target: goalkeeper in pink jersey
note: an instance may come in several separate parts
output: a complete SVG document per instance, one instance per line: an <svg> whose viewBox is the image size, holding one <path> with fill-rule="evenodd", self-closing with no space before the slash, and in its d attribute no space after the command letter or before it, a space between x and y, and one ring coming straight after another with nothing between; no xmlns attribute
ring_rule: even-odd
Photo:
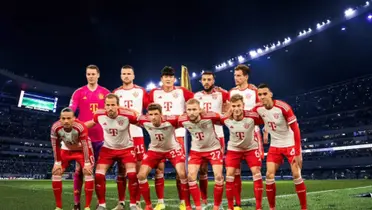
<svg viewBox="0 0 372 210"><path fill-rule="evenodd" d="M107 89L97 84L100 76L100 71L98 67L94 65L89 65L86 69L86 76L88 84L84 86L77 89L73 94L70 102L70 106L75 112L78 108L79 112L78 119L83 122L88 121L92 119L95 112L99 109L104 108L104 100L106 95L110 93ZM99 152L103 144L103 134L102 127L99 125L89 129L88 135L92 143L93 150L95 159L97 160ZM74 177L74 210L80 210L80 197L83 181L83 177L81 171L81 167L77 162Z"/></svg>

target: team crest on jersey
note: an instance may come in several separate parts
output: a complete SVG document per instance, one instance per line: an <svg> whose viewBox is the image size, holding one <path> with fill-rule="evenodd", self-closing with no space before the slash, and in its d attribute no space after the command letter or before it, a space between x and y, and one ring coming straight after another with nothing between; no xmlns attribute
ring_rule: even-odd
<svg viewBox="0 0 372 210"><path fill-rule="evenodd" d="M84 95L83 100L86 100L88 98L85 96Z"/></svg>
<svg viewBox="0 0 372 210"><path fill-rule="evenodd" d="M176 92L175 92L172 94L174 98L178 98L179 94Z"/></svg>
<svg viewBox="0 0 372 210"><path fill-rule="evenodd" d="M212 94L212 99L216 100L218 97L218 95L216 94Z"/></svg>
<svg viewBox="0 0 372 210"><path fill-rule="evenodd" d="M132 95L136 98L140 95L139 94L136 90Z"/></svg>
<svg viewBox="0 0 372 210"><path fill-rule="evenodd" d="M279 117L279 113L275 113L273 114L275 119L278 119Z"/></svg>
<svg viewBox="0 0 372 210"><path fill-rule="evenodd" d="M253 96L249 93L246 94L246 99L249 99Z"/></svg>
<svg viewBox="0 0 372 210"><path fill-rule="evenodd" d="M244 128L247 129L249 128L249 124L248 123L244 123Z"/></svg>
<svg viewBox="0 0 372 210"><path fill-rule="evenodd" d="M101 92L99 95L99 99L102 99L100 100L104 99L104 96Z"/></svg>
<svg viewBox="0 0 372 210"><path fill-rule="evenodd" d="M208 127L207 124L201 124L201 128L204 129L206 129Z"/></svg>
<svg viewBox="0 0 372 210"><path fill-rule="evenodd" d="M121 126L123 126L124 122L125 121L121 120L117 122L119 123L118 124Z"/></svg>

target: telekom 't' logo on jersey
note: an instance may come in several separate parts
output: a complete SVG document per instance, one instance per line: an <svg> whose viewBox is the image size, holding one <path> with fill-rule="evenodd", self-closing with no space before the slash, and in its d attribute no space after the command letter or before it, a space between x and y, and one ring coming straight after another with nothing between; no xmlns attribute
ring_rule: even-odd
<svg viewBox="0 0 372 210"><path fill-rule="evenodd" d="M243 140L245 136L244 133L245 132L235 132L236 136L239 140Z"/></svg>
<svg viewBox="0 0 372 210"><path fill-rule="evenodd" d="M210 102L207 102L203 103L203 109L207 112L209 112L212 108L212 103Z"/></svg>
<svg viewBox="0 0 372 210"><path fill-rule="evenodd" d="M275 123L276 122L268 122L269 127L274 131L275 131L277 127Z"/></svg>
<svg viewBox="0 0 372 210"><path fill-rule="evenodd" d="M133 106L133 101L131 100L124 100L123 102L123 106L126 108L132 108Z"/></svg>
<svg viewBox="0 0 372 210"><path fill-rule="evenodd" d="M195 135L198 140L203 140L204 138L205 137L203 132L196 132Z"/></svg>
<svg viewBox="0 0 372 210"><path fill-rule="evenodd" d="M109 133L113 136L117 136L118 134L118 129L109 129Z"/></svg>
<svg viewBox="0 0 372 210"><path fill-rule="evenodd" d="M164 135L162 134L155 134L155 136L156 140L161 141L165 140L164 139Z"/></svg>
<svg viewBox="0 0 372 210"><path fill-rule="evenodd" d="M172 107L172 102L164 102L164 107L163 107L166 111L170 111L170 110Z"/></svg>
<svg viewBox="0 0 372 210"><path fill-rule="evenodd" d="M90 103L90 111L91 109L92 113L95 113L97 111L98 107L98 103Z"/></svg>

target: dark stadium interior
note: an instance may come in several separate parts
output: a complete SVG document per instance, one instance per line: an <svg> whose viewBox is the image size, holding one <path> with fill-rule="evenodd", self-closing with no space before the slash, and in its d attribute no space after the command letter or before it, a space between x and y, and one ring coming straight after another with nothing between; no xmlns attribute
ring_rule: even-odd
<svg viewBox="0 0 372 210"><path fill-rule="evenodd" d="M304 40L249 62L252 71L250 82L257 85L262 82L268 83L274 91L275 97L286 101L292 106L298 118L302 134L302 142L304 153L304 177L309 179L372 178L372 67L371 63L372 47L372 23L366 20L365 14L351 20L344 22ZM74 74L76 67L61 77L63 81L59 81L51 75L47 75L31 68L28 75L21 65L6 61L0 73L0 177L22 177L42 179L50 177L50 173L53 163L53 158L49 137L51 124L58 119L58 111L68 104L72 91L85 82L83 70L85 66L78 66L82 69L78 74ZM23 90L48 96L58 97L57 113L49 113L17 107L20 91ZM120 65L112 69L112 65L104 64L109 67L102 70L102 85L112 90L120 85L119 73ZM158 81L161 67L157 62L157 68L150 70L150 64L140 66L137 71L142 74L135 79L144 87L149 80ZM216 73L216 84L228 90L233 87L233 77L232 68ZM202 59L198 63L186 61L190 72L199 72L203 69L214 69L207 60L207 65L201 65ZM277 176L286 180L291 174L287 162ZM258 46L276 37L265 36L254 44ZM202 88L198 80L192 80L193 91ZM167 176L174 177L174 169L167 163ZM244 163L244 178L249 179L249 170ZM238 54L241 49L237 47L234 53ZM111 79L104 74L110 71ZM228 59L223 53L219 58ZM151 77L143 77L142 72L147 74ZM74 77L69 84L68 77ZM2 59L10 58L2 54ZM59 66L55 71L63 71ZM146 145L150 141L146 135ZM284 31L294 31L288 28ZM230 53L232 47L227 47ZM115 176L113 170L110 175ZM229 29L220 29L225 32Z"/></svg>

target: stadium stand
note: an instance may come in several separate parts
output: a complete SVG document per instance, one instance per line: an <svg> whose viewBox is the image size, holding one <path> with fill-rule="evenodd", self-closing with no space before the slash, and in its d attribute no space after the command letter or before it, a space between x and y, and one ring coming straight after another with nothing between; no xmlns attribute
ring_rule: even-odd
<svg viewBox="0 0 372 210"><path fill-rule="evenodd" d="M302 132L304 157L304 177L308 179L331 179L354 178L372 178L371 160L372 156L372 75L369 75L310 91L299 95L284 98L293 108L298 118ZM10 87L1 89L0 108L0 178L27 178L42 179L50 177L50 173L53 163L53 156L49 140L50 125L58 118L58 114L32 110L17 107L21 83L17 83ZM63 91L58 91L59 103L60 107L67 104L71 93L66 87ZM285 164L278 175L279 180L289 178L290 174L289 165ZM166 177L175 178L174 170L168 162L166 168ZM250 179L249 170L243 163L243 178ZM48 90L43 92L43 88L37 88L38 91L51 94L50 86L43 84ZM1 82L7 85L11 85L6 78L1 78ZM145 131L146 145L150 141ZM58 90L54 85L52 90ZM66 178L72 177L67 173ZM54 95L57 91L53 91Z"/></svg>

